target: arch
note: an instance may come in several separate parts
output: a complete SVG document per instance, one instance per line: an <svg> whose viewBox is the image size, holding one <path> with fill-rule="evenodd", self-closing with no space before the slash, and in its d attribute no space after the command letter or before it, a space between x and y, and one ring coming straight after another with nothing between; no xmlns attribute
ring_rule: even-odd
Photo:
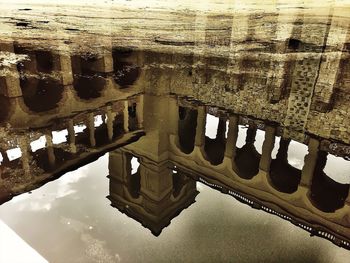
<svg viewBox="0 0 350 263"><path fill-rule="evenodd" d="M206 156L204 157L213 165L217 165L221 164L224 158L225 153L226 139L225 137L227 124L225 123L227 122L226 118L224 118L220 117L218 123L216 137L212 139L211 137L205 136L205 140L204 151Z"/></svg>
<svg viewBox="0 0 350 263"><path fill-rule="evenodd" d="M344 206L345 199L347 198L349 189L349 184L342 184L337 182L328 176L324 171L325 165L326 167L328 153L324 151L319 151L318 155L315 169L312 181L310 198L313 204L319 209L324 212L333 212L338 209Z"/></svg>
<svg viewBox="0 0 350 263"><path fill-rule="evenodd" d="M128 106L128 116L129 116L128 120L129 124L128 122L129 131L133 131L138 129L138 125L137 110L137 103L135 102L131 103Z"/></svg>
<svg viewBox="0 0 350 263"><path fill-rule="evenodd" d="M301 178L301 170L298 169L289 164L288 159L288 150L291 139L281 138L279 145L278 154L277 152L276 158L272 160L270 168L270 172L269 174L271 182L274 188L281 192L288 193L292 193L296 191L300 182Z"/></svg>
<svg viewBox="0 0 350 263"><path fill-rule="evenodd" d="M55 58L52 52L48 51L40 50L36 51L35 50L35 54L37 66L37 71L41 72L48 73L52 72L54 70L55 62Z"/></svg>
<svg viewBox="0 0 350 263"><path fill-rule="evenodd" d="M72 64L72 71L74 80L73 82L73 86L77 93L78 97L84 100L96 99L96 98L100 97L102 92L106 85L106 80L103 72L104 68L103 63L103 58L99 57L95 54L86 54L79 56L74 56L71 58Z"/></svg>
<svg viewBox="0 0 350 263"><path fill-rule="evenodd" d="M60 83L59 81L52 78L38 79L33 77L29 78L25 77L26 78L21 78L20 82L20 86L22 91L24 103L31 111L36 112L43 112L55 109L58 105L63 96L64 87Z"/></svg>
<svg viewBox="0 0 350 263"><path fill-rule="evenodd" d="M126 180L127 188L131 196L136 199L139 198L141 190L141 181L140 166L138 166L136 171L134 173L132 170L132 166L133 166L132 162L136 160L136 162L140 163L138 158L128 153L126 155L127 160L126 163L126 172L127 170Z"/></svg>
<svg viewBox="0 0 350 263"><path fill-rule="evenodd" d="M234 160L237 168L237 172L238 176L244 179L251 179L258 174L259 170L259 165L261 156L256 149L254 145L256 135L256 131L257 131L255 127L248 127L247 134L245 144L242 148L237 148L236 155Z"/></svg>
<svg viewBox="0 0 350 263"><path fill-rule="evenodd" d="M114 79L115 83L119 85L121 89L123 89L127 88L135 83L135 82L139 77L141 72L140 67L139 67L133 63L126 60L133 54L133 50L130 49L114 48L112 52L113 61L114 75Z"/></svg>
<svg viewBox="0 0 350 263"><path fill-rule="evenodd" d="M197 110L186 107L179 106L179 120L178 124L179 146L182 152L188 154L192 152L194 148L195 144L195 140L197 124L198 111Z"/></svg>
<svg viewBox="0 0 350 263"><path fill-rule="evenodd" d="M74 77L74 79L73 86L77 93L78 97L84 100L88 100L97 98L101 96L101 93L104 88L106 83L105 79L99 76L77 76L79 77Z"/></svg>

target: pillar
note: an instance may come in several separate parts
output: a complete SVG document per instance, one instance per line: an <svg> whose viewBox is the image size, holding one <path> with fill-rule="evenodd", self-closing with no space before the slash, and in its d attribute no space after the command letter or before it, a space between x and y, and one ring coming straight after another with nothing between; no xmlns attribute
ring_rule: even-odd
<svg viewBox="0 0 350 263"><path fill-rule="evenodd" d="M114 133L114 122L116 115L117 114L112 111L112 107L111 106L107 106L106 110L107 120L107 124L106 122L107 128L107 130L108 138L111 142L112 141Z"/></svg>
<svg viewBox="0 0 350 263"><path fill-rule="evenodd" d="M96 146L95 133L94 121L94 117L93 113L88 113L87 116L87 125L86 125L88 129L90 145L91 147L95 147Z"/></svg>
<svg viewBox="0 0 350 263"><path fill-rule="evenodd" d="M259 165L259 169L267 173L269 173L270 169L270 165L272 160L272 151L274 147L275 142L275 138L276 128L271 126L266 126L265 131L265 138L263 143L262 152L262 153Z"/></svg>
<svg viewBox="0 0 350 263"><path fill-rule="evenodd" d="M128 108L129 106L128 101L125 101L124 104L123 114L124 118L124 130L126 133L129 132L129 115Z"/></svg>
<svg viewBox="0 0 350 263"><path fill-rule="evenodd" d="M143 120L144 116L143 118L144 112L144 95L140 95L138 99L137 105L137 109L136 113L138 122L138 128L141 129L143 128Z"/></svg>
<svg viewBox="0 0 350 263"><path fill-rule="evenodd" d="M56 159L55 156L53 144L52 139L52 135L51 131L47 131L46 133L45 131L46 147L46 148L48 156L49 163L52 168L55 164Z"/></svg>
<svg viewBox="0 0 350 263"><path fill-rule="evenodd" d="M77 152L75 136L74 123L73 119L69 119L71 120L68 120L68 139L70 151L71 153L75 153Z"/></svg>
<svg viewBox="0 0 350 263"><path fill-rule="evenodd" d="M205 140L205 135L206 117L206 107L204 106L200 106L198 107L197 124L195 140L195 146L200 147L204 146Z"/></svg>
<svg viewBox="0 0 350 263"><path fill-rule="evenodd" d="M21 155L22 166L23 171L24 169L25 176L29 176L30 174L30 145L29 140L28 138L24 136L20 136L19 141L19 146L21 151L22 157Z"/></svg>
<svg viewBox="0 0 350 263"><path fill-rule="evenodd" d="M236 143L238 135L238 116L234 115L229 117L229 125L227 139L226 141L225 156L226 157L230 159L234 158L234 157L236 150Z"/></svg>
<svg viewBox="0 0 350 263"><path fill-rule="evenodd" d="M319 148L320 144L319 141L311 137L308 146L308 150L309 152L305 157L304 165L302 170L301 179L299 186L299 187L303 187L309 189L310 189L312 182L312 180L314 173L317 161Z"/></svg>
<svg viewBox="0 0 350 263"><path fill-rule="evenodd" d="M174 98L169 98L169 127L169 131L168 129L169 134L177 135L175 136L178 138L179 131L178 133L179 121L179 106L177 100Z"/></svg>

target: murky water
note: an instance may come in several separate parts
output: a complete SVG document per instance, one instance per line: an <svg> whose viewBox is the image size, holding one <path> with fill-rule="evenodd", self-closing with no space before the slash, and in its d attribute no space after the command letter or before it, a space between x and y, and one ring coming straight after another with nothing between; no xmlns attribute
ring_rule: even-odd
<svg viewBox="0 0 350 263"><path fill-rule="evenodd" d="M350 256L350 115L349 107L350 59L349 1L302 1L291 4L280 1L270 1L263 4L252 1L201 1L194 3L179 1L107 1L103 3L79 1L53 2L34 1L30 4L16 1L0 5L0 262L282 262L346 262Z"/></svg>

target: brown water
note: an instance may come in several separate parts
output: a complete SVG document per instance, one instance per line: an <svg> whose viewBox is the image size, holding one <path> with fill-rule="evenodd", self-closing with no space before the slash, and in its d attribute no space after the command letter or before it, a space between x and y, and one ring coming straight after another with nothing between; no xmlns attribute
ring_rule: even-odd
<svg viewBox="0 0 350 263"><path fill-rule="evenodd" d="M0 6L0 262L284 262L347 262L350 257L350 113L349 109L350 57L349 1L302 1L292 4L272 0L263 4L253 1L200 1L196 4L179 1L107 1L103 3L92 1L85 5L80 2L44 3L38 0L30 4L16 1Z"/></svg>

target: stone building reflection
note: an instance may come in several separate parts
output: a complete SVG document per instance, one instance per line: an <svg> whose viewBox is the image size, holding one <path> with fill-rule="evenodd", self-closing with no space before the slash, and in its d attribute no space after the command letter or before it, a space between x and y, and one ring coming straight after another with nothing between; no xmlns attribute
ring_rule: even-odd
<svg viewBox="0 0 350 263"><path fill-rule="evenodd" d="M329 23L304 23L305 15L302 10L287 25L287 29L278 26L279 14L269 17L273 26L255 30L254 24L259 20L255 15L242 17L225 16L224 29L215 23L216 18L200 14L194 21L195 38L192 53L144 51L121 47L108 47L104 53L72 54L68 52L29 49L17 43L5 43L5 49L16 54L25 54L30 58L10 68L11 73L0 76L0 116L2 140L0 150L2 156L1 169L2 183L16 186L16 179L24 190L25 183L42 182L68 169L82 165L94 156L141 138L140 140L110 154L110 198L114 206L135 218L157 235L179 211L193 203L196 193L193 180L201 181L250 205L289 220L313 234L321 235L342 246L350 247L349 217L350 209L349 185L337 182L324 172L328 152L349 159L349 116L347 100L349 76L346 72L349 56L342 51L349 40L349 30L330 13L327 17ZM288 150L292 141L307 145L308 151L299 170L288 161ZM206 137L206 114L212 114L219 119L215 138ZM137 156L141 166L134 174L130 174L130 156ZM242 146L238 147L239 126L246 126L247 133ZM31 142L45 137L45 145L34 152L31 147ZM53 132L63 132L66 137L62 143L54 144ZM264 135L261 152L257 150L256 141L260 130ZM276 137L281 137L276 158L271 157ZM226 48L223 54L210 54L214 47ZM10 159L9 150L21 153ZM176 166L178 173L174 174L171 168ZM162 39L157 43L170 44ZM309 31L318 32L311 37ZM184 174L193 179L185 179Z"/></svg>
<svg viewBox="0 0 350 263"><path fill-rule="evenodd" d="M196 189L196 182L184 174L183 172L170 169L167 162L163 163L156 163L152 160L147 160L142 157L138 158L140 165L138 169L133 174L131 167L131 160L136 157L124 150L117 150L110 153L109 158L109 170L110 190L109 198L112 206L138 221L145 227L151 230L154 235L158 236L164 227L168 226L173 218L179 215L181 211L195 202L195 198L198 193Z"/></svg>
<svg viewBox="0 0 350 263"><path fill-rule="evenodd" d="M12 130L2 129L1 132L4 139L0 145L0 152L1 156L0 167L0 184L4 186L10 194L5 199L9 198L26 190L35 188L49 181L54 179L68 171L73 170L96 159L108 151L129 143L136 140L144 134L142 130L142 124L140 121L143 109L142 98L139 96L126 100L111 102L97 109L93 104L91 110L75 113L71 113L69 117L54 118L54 122L47 122L45 118L37 120L42 127L28 128L24 134L22 128L19 130Z"/></svg>
<svg viewBox="0 0 350 263"><path fill-rule="evenodd" d="M288 157L290 145L295 140L284 135L283 128L274 123L254 119L229 113L222 109L214 110L197 102L193 102L171 97L157 97L145 95L143 104L149 109L144 115L146 135L136 142L124 147L116 153L111 153L111 156L120 155L123 151L132 155L117 160L126 160L118 167L130 167L130 156L137 156L138 160L145 160L149 163L158 164L158 168L153 170L158 172L161 179L169 178L171 171L168 167L175 167L179 171L184 171L187 176L232 196L251 206L279 216L284 219L288 220L315 235L322 236L341 246L349 247L349 223L346 219L350 211L349 200L349 183L341 183L324 174L325 156L322 152L331 152L322 139L315 138L305 134L304 139L298 144L307 145L308 151L307 155L299 160L303 164L301 170L291 164ZM216 138L212 139L205 135L206 125L206 117L208 113L216 115L218 119ZM236 147L239 130L237 125L247 125L247 134L242 147ZM208 156L208 151L223 153L223 158L214 163ZM258 152L255 144L256 140L262 140L262 153ZM121 195L130 191L125 178ZM141 191L144 177L139 170L136 176L140 177ZM110 169L116 165L117 161L110 157ZM276 158L271 157L274 146L277 150ZM262 131L265 137L257 137L257 131ZM280 136L279 145L275 145L275 139ZM186 125L186 119L196 118ZM161 176L164 166L167 174ZM213 145L208 144L209 139L214 141ZM118 168L113 168L113 173L117 173ZM139 169L146 169L142 163ZM187 130L183 128L192 123ZM121 205L114 205L122 210ZM137 221L143 221L138 216ZM221 143L214 143L217 139ZM224 133L227 125L228 131ZM187 138L186 143L182 138ZM111 176L111 186L113 181Z"/></svg>

